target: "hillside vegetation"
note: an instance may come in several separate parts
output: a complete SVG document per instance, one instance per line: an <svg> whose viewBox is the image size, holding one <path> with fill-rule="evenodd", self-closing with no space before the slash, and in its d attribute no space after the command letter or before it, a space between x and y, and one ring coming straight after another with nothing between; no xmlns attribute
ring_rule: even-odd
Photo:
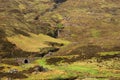
<svg viewBox="0 0 120 80"><path fill-rule="evenodd" d="M48 79L55 80L120 80L120 22L120 0L0 0L0 79L3 80L9 79L36 80L50 80Z"/></svg>

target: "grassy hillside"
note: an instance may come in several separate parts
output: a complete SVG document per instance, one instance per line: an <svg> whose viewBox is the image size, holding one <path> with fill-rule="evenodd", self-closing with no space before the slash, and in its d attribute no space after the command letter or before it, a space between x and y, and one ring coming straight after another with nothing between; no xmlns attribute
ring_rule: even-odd
<svg viewBox="0 0 120 80"><path fill-rule="evenodd" d="M18 35L6 38L9 39L7 40L14 44L16 44L17 47L20 48L25 51L32 52L40 52L41 47L42 48L49 47L51 46L46 43L49 42L53 43L51 42L56 43L62 44L61 43L65 45L68 44L69 44L69 42L64 40L56 39L46 35L41 34L37 35L31 33L30 35L32 36L28 37L22 35Z"/></svg>
<svg viewBox="0 0 120 80"><path fill-rule="evenodd" d="M0 30L1 34L0 35L1 39L1 43L0 45L3 46L2 42L6 42L7 45L7 42L11 42L11 46L13 44L17 47L23 50L23 51L36 52L40 51L40 48L49 47L46 42L53 42L60 43L64 43L64 41L55 39L47 36L46 35L42 35L41 33L54 35L55 30L54 27L51 27L50 24L44 21L45 22L38 21L40 20L35 20L35 19L37 16L40 17L42 13L46 11L46 9L47 9L54 5L53 4L54 2L47 0L32 0L28 1L18 0L7 0L9 1L0 0L0 20L1 18L0 25ZM8 45L10 45L9 43Z"/></svg>
<svg viewBox="0 0 120 80"><path fill-rule="evenodd" d="M50 80L48 79L55 80L75 80L73 79L82 80L120 80L120 40L120 0L57 0L6 0L0 0L0 58L0 79L5 80L9 78L13 79L32 80ZM41 67L42 69L44 71L41 71ZM13 72L11 74L11 69ZM18 70L14 72L13 70Z"/></svg>

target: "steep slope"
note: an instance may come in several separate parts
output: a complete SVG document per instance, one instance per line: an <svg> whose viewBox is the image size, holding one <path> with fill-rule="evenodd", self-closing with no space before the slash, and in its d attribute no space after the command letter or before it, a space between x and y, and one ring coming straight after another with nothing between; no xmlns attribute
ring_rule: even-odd
<svg viewBox="0 0 120 80"><path fill-rule="evenodd" d="M74 46L69 46L69 50L73 50L75 51L79 49L83 46L86 46L86 50L88 49L89 45L93 46L97 46L95 48L91 49L91 51L92 53L92 50L98 48L99 51L99 49L102 51L105 49L103 48L112 49L114 50L112 51L120 51L119 45L120 43L120 30L119 32L120 26L120 16L119 12L120 12L119 2L120 2L119 0L115 1L111 0L79 0L75 1L71 0L68 0L62 4L58 6L58 8L51 13L46 14L46 16L54 15L57 14L63 18L63 20L58 24L63 24L64 28L64 30L62 30L60 35L59 37L72 41ZM61 50L61 54L66 53L68 53L69 52L65 50L62 52ZM82 54L80 53L82 52L78 51L79 54ZM77 46L76 50L74 47L76 47ZM102 48L101 50L100 48L100 46ZM107 51L106 49L104 50ZM99 47L97 47L98 45ZM115 48L117 49L114 49ZM89 54L89 51L88 52ZM93 52L94 54L94 51ZM59 54L60 56L60 53Z"/></svg>
<svg viewBox="0 0 120 80"><path fill-rule="evenodd" d="M0 20L1 18L0 25L1 25L0 28L3 29L6 34L6 35L10 36L16 34L20 34L18 33L25 35L24 33L27 33L27 31L30 32L35 32L36 28L36 27L33 23L33 25L28 23L29 20L30 22L29 18L29 16L31 20L34 21L34 17L36 17L36 15L43 11L44 10L45 10L49 7L51 6L43 2L45 2L48 0L45 1L39 0L40 1L36 0L32 1L32 0L31 1L15 0L6 0L8 1L4 0L0 0ZM40 6L39 4L40 2Z"/></svg>
<svg viewBox="0 0 120 80"><path fill-rule="evenodd" d="M101 53L105 48L105 51L109 51L107 50L114 51L118 51L120 50L119 46L120 40L119 42L120 36L119 32L120 26L120 16L119 12L120 12L119 4L119 0L118 1L106 0L100 0L102 1L96 0L90 0L92 1L86 0L79 0L75 1L71 0L59 1L55 2L57 1L44 0L46 1L40 0L29 0L31 1L15 0L11 1L11 0L6 1L4 0L0 0L1 3L0 8L0 19L1 17L0 26L0 30L2 34L0 35L4 38L9 37L8 40L13 43L17 45L20 43L18 39L22 38L21 37L15 35L23 35L24 39L26 38L30 39L27 41L30 41L32 35L28 34L31 33L40 37L40 36L35 34L43 33L54 37L56 37L63 38L72 41L74 45L75 43L75 49L74 46L69 47L70 50L74 52L74 51L78 50L78 54L82 54L81 53L78 49L82 47L82 46L86 46L86 50L89 46L89 45L96 46L95 48L99 48L97 49L98 51L101 46ZM63 52L69 54L66 50L62 49L59 53L59 55L63 54L64 56ZM22 45L21 48L23 48L22 46L24 46L25 45L21 44Z"/></svg>
<svg viewBox="0 0 120 80"><path fill-rule="evenodd" d="M44 13L45 11L53 6L54 2L47 0L31 0L27 1L21 0L0 0L0 35L0 51L1 51L0 55L6 55L6 57L10 57L11 54L17 55L16 54L17 50L19 55L20 54L21 54L29 52L37 52L39 53L41 48L52 47L52 46L47 43L49 42L57 44L63 44L63 46L65 42L66 45L66 41L64 42L64 40L60 40L52 38L46 35L40 34L42 33L47 34L51 34L52 32L54 36L55 27L50 25L50 24L44 21L37 20L35 19L38 15L39 18L43 12ZM17 57L19 57L18 55ZM15 54L14 53L15 51Z"/></svg>
<svg viewBox="0 0 120 80"><path fill-rule="evenodd" d="M40 79L44 80L48 79L53 80L72 80L76 79L81 80L120 80L120 45L119 47L120 41L120 30L119 32L120 26L120 0L0 0L0 58L0 79L5 80L9 78L10 79L36 80L40 80ZM42 73L41 70L45 70Z"/></svg>

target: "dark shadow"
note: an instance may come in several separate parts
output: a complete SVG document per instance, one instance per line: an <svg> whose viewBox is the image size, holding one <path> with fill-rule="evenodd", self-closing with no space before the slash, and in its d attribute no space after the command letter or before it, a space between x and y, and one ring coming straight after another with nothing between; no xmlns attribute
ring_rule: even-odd
<svg viewBox="0 0 120 80"><path fill-rule="evenodd" d="M60 49L59 48L51 47L47 47L42 49L41 49L40 53L35 55L35 57L43 57L52 52L56 52Z"/></svg>
<svg viewBox="0 0 120 80"><path fill-rule="evenodd" d="M33 19L35 20L39 20L40 15L38 15Z"/></svg>
<svg viewBox="0 0 120 80"><path fill-rule="evenodd" d="M25 36L30 37L30 33L29 35L27 32L20 30L19 30L15 28L14 27L14 32L17 34L21 34Z"/></svg>
<svg viewBox="0 0 120 80"><path fill-rule="evenodd" d="M29 63L29 60L25 59L24 62L25 64Z"/></svg>
<svg viewBox="0 0 120 80"><path fill-rule="evenodd" d="M52 0L57 4L62 3L68 1L66 0Z"/></svg>

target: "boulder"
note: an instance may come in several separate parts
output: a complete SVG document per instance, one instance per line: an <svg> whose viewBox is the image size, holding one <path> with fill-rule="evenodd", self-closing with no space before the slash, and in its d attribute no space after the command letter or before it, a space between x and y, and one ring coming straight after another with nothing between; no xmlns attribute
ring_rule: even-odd
<svg viewBox="0 0 120 80"><path fill-rule="evenodd" d="M44 72L48 70L42 67L44 66L38 66L40 65L33 67L33 70L37 72Z"/></svg>
<svg viewBox="0 0 120 80"><path fill-rule="evenodd" d="M25 72L30 73L34 73L41 72L45 72L49 70L45 68L42 66L37 65L35 66L30 68L26 71Z"/></svg>

